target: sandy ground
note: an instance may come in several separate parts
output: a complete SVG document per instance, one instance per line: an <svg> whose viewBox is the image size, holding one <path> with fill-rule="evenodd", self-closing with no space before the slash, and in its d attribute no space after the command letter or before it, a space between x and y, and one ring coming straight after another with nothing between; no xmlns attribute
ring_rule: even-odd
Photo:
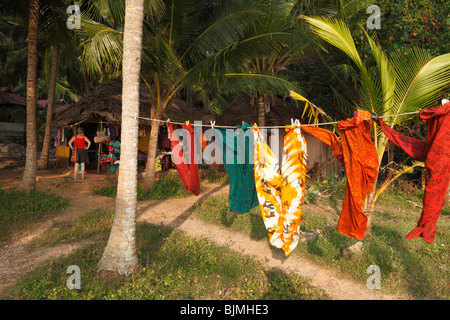
<svg viewBox="0 0 450 320"><path fill-rule="evenodd" d="M364 285L356 283L347 277L330 268L317 265L292 255L287 259L280 250L272 250L267 241L252 239L245 234L197 220L192 214L194 205L214 195L221 193L228 193L228 185L208 184L202 183L200 196L192 196L182 199L146 201L139 202L137 216L138 221L144 221L157 225L161 224L181 230L193 238L205 237L217 244L225 246L242 254L252 256L265 264L269 268L275 268L290 273L295 273L310 280L311 285L324 290L332 299L345 300L377 300L381 299L394 300L410 298L383 294L376 290L370 290ZM70 206L61 214L52 218L48 221L44 221L0 244L0 294L2 289L11 284L31 270L52 258L58 258L69 254L74 250L86 244L82 243L58 245L54 247L30 247L30 243L44 233L52 224L52 220L63 221L70 221L92 209L97 208L114 209L114 202L109 198L95 195L91 190L95 186L101 187L115 182L117 176L111 175L104 175L88 174L85 180L71 180L72 171L38 171L37 184L37 190L48 190L66 197L70 200ZM17 186L20 182L21 176L20 172L0 170L0 184L5 188Z"/></svg>

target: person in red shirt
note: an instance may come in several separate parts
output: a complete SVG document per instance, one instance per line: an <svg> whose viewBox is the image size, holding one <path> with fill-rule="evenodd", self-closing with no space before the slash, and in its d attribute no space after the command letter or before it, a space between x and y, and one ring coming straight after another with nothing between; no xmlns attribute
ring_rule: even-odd
<svg viewBox="0 0 450 320"><path fill-rule="evenodd" d="M85 177L85 164L89 164L89 160L87 151L91 145L91 141L84 135L84 131L81 127L77 129L77 135L72 137L68 144L72 151L74 150L74 145L73 147L74 142L77 149L78 155L78 159L74 166L74 179L77 179L78 165L81 164L81 175L83 180Z"/></svg>

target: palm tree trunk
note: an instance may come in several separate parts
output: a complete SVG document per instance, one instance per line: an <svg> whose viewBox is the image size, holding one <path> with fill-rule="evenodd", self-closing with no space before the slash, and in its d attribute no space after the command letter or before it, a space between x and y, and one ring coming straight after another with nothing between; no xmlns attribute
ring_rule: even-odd
<svg viewBox="0 0 450 320"><path fill-rule="evenodd" d="M56 80L57 76L58 54L58 50L57 46L52 46L52 64L51 69L49 89L47 111L45 132L42 149L39 161L36 169L48 169L48 164L50 144L52 127L52 119L54 106L55 96Z"/></svg>
<svg viewBox="0 0 450 320"><path fill-rule="evenodd" d="M127 275L136 271L139 265L136 249L135 226L137 203L137 159L139 100L141 58L144 4L144 0L126 0L124 37L122 110L121 157L118 181L115 216L108 243L98 266L98 271L106 270L118 273L122 275Z"/></svg>
<svg viewBox="0 0 450 320"><path fill-rule="evenodd" d="M85 87L85 96L89 95L91 91L90 84L90 80L88 74L84 73L83 72L83 76Z"/></svg>
<svg viewBox="0 0 450 320"><path fill-rule="evenodd" d="M149 142L147 162L147 165L145 170L145 174L143 182L143 188L145 192L154 188L156 182L155 167L155 162L157 154L158 139L159 129L159 121L153 121L151 125L150 137ZM159 117L156 113L156 104L152 104L152 118L159 119Z"/></svg>
<svg viewBox="0 0 450 320"><path fill-rule="evenodd" d="M265 125L265 109L264 96L261 95L257 97L257 123L259 127L261 127Z"/></svg>
<svg viewBox="0 0 450 320"><path fill-rule="evenodd" d="M450 203L450 184L449 186L444 199L444 206L448 206Z"/></svg>
<svg viewBox="0 0 450 320"><path fill-rule="evenodd" d="M37 66L38 59L37 50L37 43L39 27L39 0L30 0L30 6L28 32L28 56L27 79L27 111L26 144L26 162L23 177L18 189L30 193L34 192L36 189L37 146L36 145L37 141L36 124L36 102Z"/></svg>
<svg viewBox="0 0 450 320"><path fill-rule="evenodd" d="M376 201L375 197L377 190L376 188L378 177L375 182L375 187L372 193L369 194L366 199L366 203L364 207L363 212L366 214L367 218L366 230L364 238L368 239L372 238L372 229L371 229L373 217L375 212Z"/></svg>

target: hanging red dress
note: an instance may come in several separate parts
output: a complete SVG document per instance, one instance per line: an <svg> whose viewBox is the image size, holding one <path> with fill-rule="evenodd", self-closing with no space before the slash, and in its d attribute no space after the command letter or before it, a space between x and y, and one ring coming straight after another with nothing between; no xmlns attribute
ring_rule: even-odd
<svg viewBox="0 0 450 320"><path fill-rule="evenodd" d="M365 198L373 191L378 173L378 157L376 148L371 139L371 122L364 119L370 118L371 114L367 111L357 110L354 117L349 119L338 122L338 127L341 134L341 140L331 131L317 127L307 126L302 126L301 129L307 133L312 135L331 147L333 151L333 155L345 166L347 177L346 192L342 208L337 227L337 231L346 236L362 240L365 234L367 223L367 217L363 211L363 203Z"/></svg>
<svg viewBox="0 0 450 320"><path fill-rule="evenodd" d="M169 131L171 139L171 145L173 157L173 161L175 164L180 177L187 190L192 193L196 195L200 194L200 180L198 166L196 159L197 159L197 154L195 138L193 126L190 124L183 123L182 127L183 129L187 130L188 134L188 141L184 141L184 145L188 147L189 154L187 160L184 156L183 151L179 144L177 137L173 137L173 129L172 124L168 122Z"/></svg>
<svg viewBox="0 0 450 320"><path fill-rule="evenodd" d="M430 244L434 241L437 231L436 225L444 202L445 194L448 189L450 178L450 101L445 104L437 107L422 110L419 117L427 121L427 140L422 140L409 137L400 134L384 123L380 117L376 119L387 138L402 149L409 155L414 158L424 162L429 177L429 181L425 189L423 200L423 207L422 212L416 227L405 238L410 239L421 237Z"/></svg>

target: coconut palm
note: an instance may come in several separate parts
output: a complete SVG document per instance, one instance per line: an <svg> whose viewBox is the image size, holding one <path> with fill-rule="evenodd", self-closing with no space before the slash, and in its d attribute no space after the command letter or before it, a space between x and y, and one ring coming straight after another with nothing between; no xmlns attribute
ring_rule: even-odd
<svg viewBox="0 0 450 320"><path fill-rule="evenodd" d="M126 275L136 270L138 266L138 260L135 245L135 224L137 204L137 153L138 131L139 101L139 96L142 40L144 8L144 0L126 0L123 57L123 82L122 105L122 123L121 140L125 143L121 144L121 162L118 183L118 189L116 199L116 212L108 243L98 266L99 271L106 270L116 272L122 275Z"/></svg>
<svg viewBox="0 0 450 320"><path fill-rule="evenodd" d="M359 82L357 86L359 94L354 108L361 108L373 112L381 116L395 115L386 119L386 123L392 127L412 118L413 114L394 116L398 114L416 112L422 109L432 107L437 104L440 92L450 84L450 54L433 57L425 50L414 48L404 53L395 53L387 56L379 45L362 29L370 46L377 70L373 71L361 57L356 48L354 41L348 28L341 20L322 18L303 17L311 27L312 31L324 40L339 49L347 55L359 72ZM373 191L365 202L365 211L368 217L367 236L371 235L370 228L375 206L380 194L385 190L389 180L381 184L380 188ZM378 154L379 163L381 163L388 141L382 131L377 126L373 126L373 138ZM391 174L387 179L398 178L398 174L408 172L408 169ZM413 166L420 165L414 162Z"/></svg>
<svg viewBox="0 0 450 320"><path fill-rule="evenodd" d="M253 65L251 60L267 56L272 52L279 49L286 42L286 38L292 39L292 32L269 15L265 3L256 1L245 1L209 3L206 7L203 2L198 2L196 8L190 1L189 6L182 0L174 4L166 4L166 15L162 17L160 23L151 30L155 35L152 41L147 42L148 46L144 49L145 55L142 78L155 90L155 116L157 117L173 96L182 90L199 91L207 96L213 89L226 93L246 92L251 94L276 93L286 95L288 89L297 88L293 83L280 76L275 76L271 70L255 70L244 66ZM154 168L152 162L156 155L157 131L151 135L147 170ZM154 173L146 171L144 187L149 189L154 183ZM182 19L187 13L190 19ZM165 26L167 21L168 28L160 28Z"/></svg>
<svg viewBox="0 0 450 320"><path fill-rule="evenodd" d="M20 190L30 193L36 191L36 165L37 151L36 144L37 140L36 133L36 98L37 70L38 53L37 44L39 29L39 9L40 5L39 0L31 0L29 5L28 38L28 55L27 78L27 104L26 151L26 162L22 180L18 188Z"/></svg>
<svg viewBox="0 0 450 320"><path fill-rule="evenodd" d="M41 135L40 127L36 123L36 143L32 143L37 147L43 139L41 156L36 168L47 169L51 135L51 124L55 97L65 95L77 101L77 95L72 92L72 86L77 88L75 80L77 72L75 68L64 68L64 74L70 74L70 77L63 77L57 78L58 57L62 54L63 60L76 59L76 51L71 38L71 32L67 29L66 22L67 17L65 9L70 1L64 0L40 0L38 17L39 21L38 34L39 47L36 53L39 67L36 71L35 97L46 96L48 100L45 130L45 134ZM22 42L20 34L22 33L22 21L29 16L23 13L23 9L30 5L29 1L22 0L13 5L2 4L0 10L4 10L8 14L0 23L11 30L2 46L7 47L6 56L0 56L2 66L0 76L3 81L13 80L12 87L16 93L26 94L30 83L21 82L21 65L27 57L26 46L22 48ZM30 176L28 180L34 180ZM35 121L40 122L38 117Z"/></svg>
<svg viewBox="0 0 450 320"><path fill-rule="evenodd" d="M41 11L41 28L43 36L51 43L51 68L49 80L48 97L45 131L40 157L37 165L37 169L48 169L48 162L51 136L54 102L55 104L58 63L58 55L59 57L58 47L63 47L66 52L75 52L74 47L70 30L66 27L66 16L62 13L67 5L67 1L57 0L46 0L43 4Z"/></svg>
<svg viewBox="0 0 450 320"><path fill-rule="evenodd" d="M252 64L251 60L269 56L270 51L280 52L281 45L288 37L292 38L291 30L275 30L276 22L268 23L268 11L264 1L251 0L245 1L221 1L213 2L178 0L165 0L165 10L154 11L160 16L144 23L144 44L142 62L141 79L148 87L154 98L152 117L158 118L171 99L181 91L193 88L201 92L209 92L213 88L219 88L228 92L245 92L254 94L271 93L286 95L289 89L298 90L298 86L285 78L263 70L251 70L242 66ZM82 20L82 27L79 32L86 38L83 44L83 70L89 73L120 71L120 60L122 53L122 33L120 23L120 5L114 12L118 17L110 21L103 15L94 14L95 10L87 11ZM155 182L154 163L157 145L158 123L153 123L150 137L148 158L144 184L145 189L153 188ZM264 21L273 29L257 27Z"/></svg>

